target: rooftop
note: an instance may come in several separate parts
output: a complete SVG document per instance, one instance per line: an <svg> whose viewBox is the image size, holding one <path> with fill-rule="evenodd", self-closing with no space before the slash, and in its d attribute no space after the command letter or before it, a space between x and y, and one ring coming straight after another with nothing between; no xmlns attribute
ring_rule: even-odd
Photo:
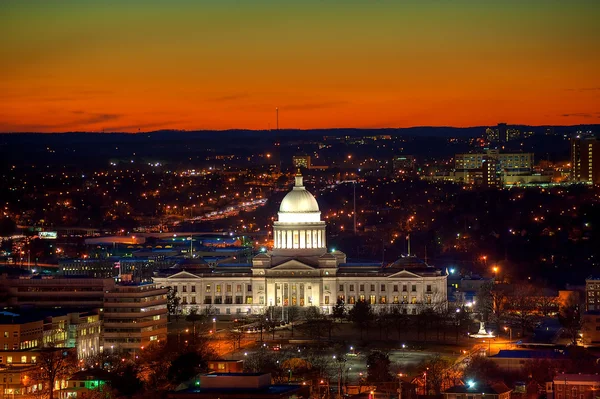
<svg viewBox="0 0 600 399"><path fill-rule="evenodd" d="M489 385L484 385L474 384L473 386L465 385L458 385L448 389L443 393L477 393L486 394L497 395L511 391L512 390L503 383L499 384Z"/></svg>

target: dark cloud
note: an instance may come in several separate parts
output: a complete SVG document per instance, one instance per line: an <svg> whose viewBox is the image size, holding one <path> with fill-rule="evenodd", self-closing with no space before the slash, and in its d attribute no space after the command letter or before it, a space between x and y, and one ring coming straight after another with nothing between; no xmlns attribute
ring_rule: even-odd
<svg viewBox="0 0 600 399"><path fill-rule="evenodd" d="M600 91L600 87L590 87L586 88L575 88L565 89L568 91L588 92L593 91Z"/></svg>
<svg viewBox="0 0 600 399"><path fill-rule="evenodd" d="M282 110L311 110L327 108L331 108L347 104L347 102L341 101L334 101L330 102L310 103L292 104L279 107Z"/></svg>
<svg viewBox="0 0 600 399"><path fill-rule="evenodd" d="M173 128L178 124L182 123L182 121L164 121L162 122L151 123L141 124L131 124L125 125L109 126L103 129L106 132L137 132L138 129L154 129L159 128L168 129Z"/></svg>
<svg viewBox="0 0 600 399"><path fill-rule="evenodd" d="M593 112L591 113L573 113L563 114L560 116L565 117L574 117L593 118L600 118L600 112Z"/></svg>
<svg viewBox="0 0 600 399"><path fill-rule="evenodd" d="M234 94L226 95L209 99L207 100L210 102L225 102L232 101L245 98L247 98L250 96L246 93L237 93L239 94Z"/></svg>
<svg viewBox="0 0 600 399"><path fill-rule="evenodd" d="M105 114L89 113L79 110L71 112L74 114L83 116L79 118L70 120L63 123L53 124L9 124L11 123L0 124L0 131L8 132L13 131L25 131L66 130L76 129L77 130L86 130L86 125L90 125L118 120L124 116L120 114Z"/></svg>

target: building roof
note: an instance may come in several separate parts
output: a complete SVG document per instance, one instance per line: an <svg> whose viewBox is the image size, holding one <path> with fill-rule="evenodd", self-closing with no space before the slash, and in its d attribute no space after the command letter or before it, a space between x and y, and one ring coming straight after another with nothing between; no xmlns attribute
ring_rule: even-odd
<svg viewBox="0 0 600 399"><path fill-rule="evenodd" d="M554 382L596 382L600 383L600 375L596 374L559 374L554 377Z"/></svg>
<svg viewBox="0 0 600 399"><path fill-rule="evenodd" d="M503 383L498 384L490 385L482 385L476 384L470 388L468 385L458 385L450 388L444 391L444 393L473 393L488 394L497 395L512 391L512 390Z"/></svg>
<svg viewBox="0 0 600 399"><path fill-rule="evenodd" d="M561 353L556 351L550 350L526 350L501 350L496 354L488 357L492 359L534 359L536 358L553 359L561 357Z"/></svg>

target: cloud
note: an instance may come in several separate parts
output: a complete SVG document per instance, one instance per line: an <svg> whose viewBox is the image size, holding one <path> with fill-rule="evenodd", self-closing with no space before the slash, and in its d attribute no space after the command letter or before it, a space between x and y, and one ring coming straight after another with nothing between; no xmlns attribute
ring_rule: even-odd
<svg viewBox="0 0 600 399"><path fill-rule="evenodd" d="M81 120L71 122L71 124L93 124L102 123L118 119L122 117L124 115L116 114L92 114L87 117Z"/></svg>
<svg viewBox="0 0 600 399"><path fill-rule="evenodd" d="M182 123L182 121L163 121L159 122L142 124L132 124L112 126L107 127L103 129L106 132L136 132L140 129L175 129L178 124Z"/></svg>
<svg viewBox="0 0 600 399"><path fill-rule="evenodd" d="M225 102L232 101L240 99L248 98L250 94L244 93L236 93L238 94L223 95L225 96L216 97L208 99L209 102Z"/></svg>
<svg viewBox="0 0 600 399"><path fill-rule="evenodd" d="M600 112L594 112L590 113L584 112L582 113L573 113L563 114L560 116L565 117L572 117L591 118L600 118Z"/></svg>
<svg viewBox="0 0 600 399"><path fill-rule="evenodd" d="M588 92L592 91L600 91L600 87L589 87L585 88L575 88L565 89L568 91Z"/></svg>
<svg viewBox="0 0 600 399"><path fill-rule="evenodd" d="M279 107L280 109L285 110L314 110L318 109L331 108L347 104L347 102L343 101L333 101L329 102L311 103L292 104Z"/></svg>
<svg viewBox="0 0 600 399"><path fill-rule="evenodd" d="M71 112L74 114L83 116L66 121L62 123L52 124L30 124L8 123L0 124L0 131L6 132L17 131L26 131L33 132L37 131L84 130L89 129L89 125L93 125L117 120L125 116L121 114L95 113L89 113L77 110Z"/></svg>

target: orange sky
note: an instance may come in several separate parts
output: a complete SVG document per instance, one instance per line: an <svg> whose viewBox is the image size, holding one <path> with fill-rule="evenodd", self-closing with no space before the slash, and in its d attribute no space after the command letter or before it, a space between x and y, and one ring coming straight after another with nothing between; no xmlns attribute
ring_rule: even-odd
<svg viewBox="0 0 600 399"><path fill-rule="evenodd" d="M5 0L0 7L0 132L39 131L146 131L160 129L266 129L275 125L275 106L280 108L280 128L452 126L492 125L502 121L517 124L600 124L600 1L564 1L420 0L240 1L228 0L64 1Z"/></svg>

